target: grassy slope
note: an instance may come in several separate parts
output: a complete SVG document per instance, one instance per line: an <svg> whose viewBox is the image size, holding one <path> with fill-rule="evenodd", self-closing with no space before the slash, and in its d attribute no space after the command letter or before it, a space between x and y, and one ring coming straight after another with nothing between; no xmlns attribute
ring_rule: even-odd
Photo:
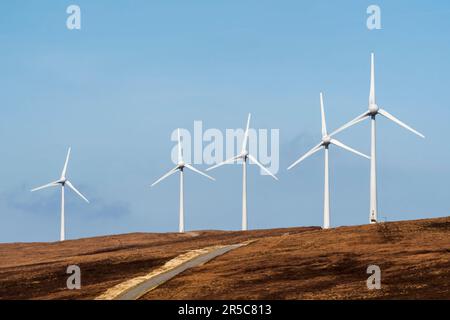
<svg viewBox="0 0 450 320"><path fill-rule="evenodd" d="M252 239L258 240L248 246L228 253L206 264L187 271L142 298L147 299L295 299L404 298L450 298L450 218L399 222L321 230L317 228L298 228L263 230L244 232L201 231L184 234L131 234L75 240L58 243L0 244L0 299L53 299L57 298L90 299L116 284L132 277L144 274L185 251L217 244L230 244ZM382 271L382 290L368 291L366 287L366 267L371 264L379 265ZM78 264L82 271L82 290L66 290L65 285L68 275L64 272L69 264Z"/></svg>
<svg viewBox="0 0 450 320"><path fill-rule="evenodd" d="M328 230L317 230L304 233L264 238L247 247L232 252L203 266L190 270L146 295L143 299L338 299L410 299L419 298L428 299L439 298L450 299L450 218L441 219L388 223L355 227L344 227ZM374 264L381 268L381 290L368 290L366 283L368 276L367 267Z"/></svg>
<svg viewBox="0 0 450 320"><path fill-rule="evenodd" d="M174 233L156 234L140 233L101 237L50 243L34 243L0 244L0 299L92 299L114 285L133 277L143 275L156 268L178 255L187 251L218 244L233 244L256 238L286 233L285 229L240 232L206 231L181 234ZM81 276L82 286L81 290L66 290L66 281L68 277L66 273L67 266L77 264L81 269ZM294 233L317 229L318 228L296 228L288 230Z"/></svg>

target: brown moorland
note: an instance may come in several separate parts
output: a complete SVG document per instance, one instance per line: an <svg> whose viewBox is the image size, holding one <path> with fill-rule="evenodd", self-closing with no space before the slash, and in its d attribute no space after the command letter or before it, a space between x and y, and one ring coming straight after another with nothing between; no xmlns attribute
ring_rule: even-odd
<svg viewBox="0 0 450 320"><path fill-rule="evenodd" d="M235 244L268 236L274 236L283 234L287 232L296 233L319 229L315 227L306 227L302 228L259 230L243 232L209 231L189 232L184 234L174 233L139 233L89 238L50 243L22 243L0 244L0 299L93 299L111 287L128 279L147 274L173 258L188 251L213 245ZM68 265L78 265L81 270L81 278L82 286L81 290L67 290L66 281L69 276L66 272Z"/></svg>
<svg viewBox="0 0 450 320"><path fill-rule="evenodd" d="M251 239L257 240L248 245L224 254L205 264L188 270L143 296L142 299L419 299L450 299L450 217L433 219L383 223L372 225L344 227L327 230L314 227L259 230L243 232L209 231L190 232L185 234L129 234L67 241L62 243L0 244L0 299L92 299L113 286L128 279L145 274L184 252L213 245L240 243ZM66 290L66 267L71 264L78 264L82 271L82 290ZM367 290L366 281L369 276L366 272L368 265L378 265L381 269L381 290Z"/></svg>
<svg viewBox="0 0 450 320"><path fill-rule="evenodd" d="M385 223L352 227L343 227L327 230L312 230L304 233L288 234L266 237L214 260L205 265L187 271L144 296L143 299L420 299L450 299L450 217L438 219ZM378 265L381 269L381 290L368 290L366 283L369 276L366 272L369 265Z"/></svg>

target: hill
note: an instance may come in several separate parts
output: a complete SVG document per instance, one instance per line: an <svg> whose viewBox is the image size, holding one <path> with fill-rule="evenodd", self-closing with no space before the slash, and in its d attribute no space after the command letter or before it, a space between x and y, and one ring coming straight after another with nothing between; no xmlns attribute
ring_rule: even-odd
<svg viewBox="0 0 450 320"><path fill-rule="evenodd" d="M20 243L0 245L0 299L93 299L112 287L129 279L147 274L163 265L168 261L191 250L212 246L241 243L252 240L249 244L226 253L204 264L185 271L145 295L140 299L417 299L450 299L450 217L435 219L382 223L375 225L354 226L323 230L317 227L292 228L248 231L197 231L184 234L168 233L162 234L140 233L72 240L61 243ZM66 267L75 263L81 268L82 288L78 290L67 290L66 285ZM381 290L368 290L366 286L367 275L366 270L369 265L378 265L381 269Z"/></svg>

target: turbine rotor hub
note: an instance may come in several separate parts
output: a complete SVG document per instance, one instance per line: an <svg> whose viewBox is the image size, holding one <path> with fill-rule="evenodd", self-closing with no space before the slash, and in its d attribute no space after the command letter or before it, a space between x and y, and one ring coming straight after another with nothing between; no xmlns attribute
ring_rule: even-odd
<svg viewBox="0 0 450 320"><path fill-rule="evenodd" d="M369 112L372 114L376 114L379 110L379 108L377 104L370 104L369 107Z"/></svg>
<svg viewBox="0 0 450 320"><path fill-rule="evenodd" d="M184 161L180 161L178 164L179 169L180 168L184 168L186 164Z"/></svg>
<svg viewBox="0 0 450 320"><path fill-rule="evenodd" d="M322 140L323 144L325 145L329 145L331 142L331 137L328 135L327 135L323 137Z"/></svg>

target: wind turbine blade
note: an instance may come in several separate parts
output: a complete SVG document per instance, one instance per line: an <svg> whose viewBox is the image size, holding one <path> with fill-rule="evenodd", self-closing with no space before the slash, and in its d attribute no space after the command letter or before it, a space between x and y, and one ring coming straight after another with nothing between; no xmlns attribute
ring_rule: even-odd
<svg viewBox="0 0 450 320"><path fill-rule="evenodd" d="M370 157L350 147L335 139L331 139L331 143L344 149L365 158L370 159Z"/></svg>
<svg viewBox="0 0 450 320"><path fill-rule="evenodd" d="M61 175L61 177L65 177L67 170L69 160L71 151L71 147L69 147L65 162Z"/></svg>
<svg viewBox="0 0 450 320"><path fill-rule="evenodd" d="M330 134L330 136L333 136L342 131L364 120L371 115L369 111L367 111L362 114L358 116L352 120L342 126Z"/></svg>
<svg viewBox="0 0 450 320"><path fill-rule="evenodd" d="M49 183L45 185L32 189L31 192L33 192L47 188L56 186L58 185L57 181L56 181Z"/></svg>
<svg viewBox="0 0 450 320"><path fill-rule="evenodd" d="M325 137L327 134L326 122L325 115L323 99L323 95L321 91L320 95L320 99L321 115L322 133L322 137Z"/></svg>
<svg viewBox="0 0 450 320"><path fill-rule="evenodd" d="M178 162L181 162L182 160L182 148L180 134L180 130L178 127Z"/></svg>
<svg viewBox="0 0 450 320"><path fill-rule="evenodd" d="M370 85L369 104L376 104L375 93L375 78L374 53L371 53L371 70Z"/></svg>
<svg viewBox="0 0 450 320"><path fill-rule="evenodd" d="M214 181L216 180L212 177L197 169L196 168L189 164L185 164L185 167L209 179Z"/></svg>
<svg viewBox="0 0 450 320"><path fill-rule="evenodd" d="M403 127L408 130L419 136L423 138L425 138L425 136L419 132L415 130L409 126L402 122L398 119L383 109L379 109L378 113L379 113L387 118L392 121Z"/></svg>
<svg viewBox="0 0 450 320"><path fill-rule="evenodd" d="M288 170L292 169L293 167L297 165L304 160L310 156L314 154L322 148L322 142L311 149L300 158L296 161L290 166L289 165Z"/></svg>
<svg viewBox="0 0 450 320"><path fill-rule="evenodd" d="M155 186L157 184L173 174L178 171L179 167L177 165L176 167L172 169L168 172L165 174L151 185L151 187Z"/></svg>
<svg viewBox="0 0 450 320"><path fill-rule="evenodd" d="M249 134L249 127L251 118L251 114L249 112L246 128L244 135L244 138L242 148L242 152L246 151L247 147L248 140Z"/></svg>
<svg viewBox="0 0 450 320"><path fill-rule="evenodd" d="M81 192L76 189L70 181L66 181L65 184L76 193L84 200L88 203L89 203L89 200L82 194L81 193Z"/></svg>
<svg viewBox="0 0 450 320"><path fill-rule="evenodd" d="M248 157L251 161L258 165L262 170L271 176L276 180L278 181L278 178L265 167L259 162L258 162L256 158L249 154Z"/></svg>
<svg viewBox="0 0 450 320"><path fill-rule="evenodd" d="M206 169L206 171L209 171L224 165L227 164L231 163L243 157L240 155L236 155L238 156L235 156L222 162L215 165L211 167Z"/></svg>

